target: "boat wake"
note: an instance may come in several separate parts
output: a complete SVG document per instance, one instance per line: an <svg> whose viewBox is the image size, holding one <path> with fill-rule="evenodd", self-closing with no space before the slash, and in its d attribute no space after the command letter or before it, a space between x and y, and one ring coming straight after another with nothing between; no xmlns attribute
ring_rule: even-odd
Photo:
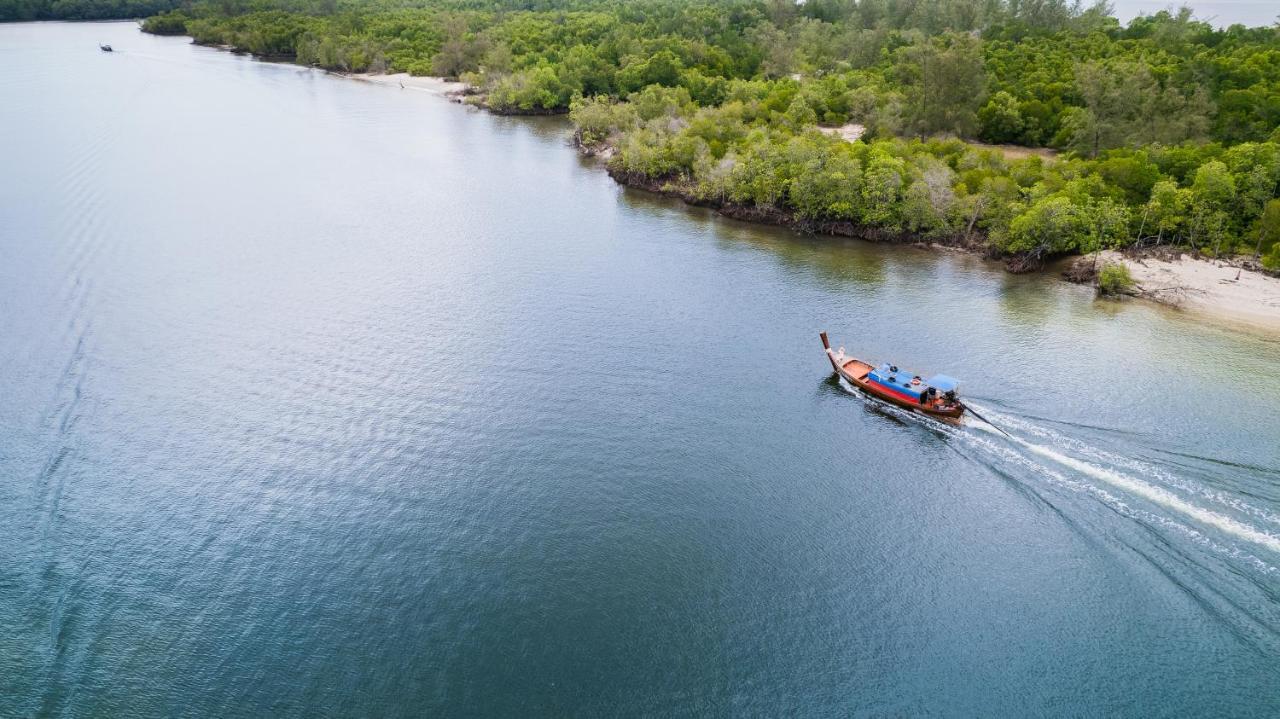
<svg viewBox="0 0 1280 719"><path fill-rule="evenodd" d="M1112 452L1018 416L980 405L977 411L999 424L999 428L970 417L959 427L874 401L841 379L841 388L899 419L919 424L959 442L962 446L981 455L981 460L1013 466L1055 487L1090 496L1118 514L1146 525L1174 532L1219 555L1247 565L1266 575L1280 575L1280 534L1272 527L1280 527L1280 514L1146 462Z"/></svg>

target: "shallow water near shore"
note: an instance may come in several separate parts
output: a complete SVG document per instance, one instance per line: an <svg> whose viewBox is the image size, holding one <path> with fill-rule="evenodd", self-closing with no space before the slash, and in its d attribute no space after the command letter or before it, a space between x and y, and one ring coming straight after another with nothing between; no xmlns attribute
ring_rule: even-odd
<svg viewBox="0 0 1280 719"><path fill-rule="evenodd" d="M0 557L0 716L989 715L1276 716L1280 711L1280 340L1209 326L1143 303L1095 303L1089 290L1042 277L1012 276L971 256L818 238L739 223L620 186L571 147L563 119L494 117L435 97L243 58L117 24L0 24ZM973 404L1011 436L973 421L955 428L875 405L833 379L816 334L824 329L851 353L960 377Z"/></svg>

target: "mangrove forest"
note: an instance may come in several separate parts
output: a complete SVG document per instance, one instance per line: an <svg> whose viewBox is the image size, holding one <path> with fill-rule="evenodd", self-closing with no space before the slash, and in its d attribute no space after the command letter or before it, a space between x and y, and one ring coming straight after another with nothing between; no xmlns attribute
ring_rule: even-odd
<svg viewBox="0 0 1280 719"><path fill-rule="evenodd" d="M189 35L198 42L341 72L403 72L461 79L474 89L471 101L503 114L569 113L580 146L605 158L618 180L730 210L739 217L878 239L909 238L980 248L1018 268L1034 268L1051 256L1167 245L1214 257L1247 256L1274 270L1280 260L1280 26L1215 28L1184 8L1119 23L1105 3L1088 6L1055 0L515 0L218 0L174 5L145 19L146 32ZM0 0L4 13L28 4L35 0Z"/></svg>

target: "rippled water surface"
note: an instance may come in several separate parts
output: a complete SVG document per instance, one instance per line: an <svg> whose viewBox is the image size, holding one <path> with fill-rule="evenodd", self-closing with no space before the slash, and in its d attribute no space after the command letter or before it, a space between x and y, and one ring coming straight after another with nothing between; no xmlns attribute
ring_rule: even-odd
<svg viewBox="0 0 1280 719"><path fill-rule="evenodd" d="M1008 276L972 258L804 237L738 224L619 187L570 147L564 121L493 118L424 93L374 86L142 35L125 24L0 26L0 716L24 716L867 715L1280 715L1280 342L1207 326L1147 305L1095 303L1087 290L1044 278ZM1007 431L939 425L869 404L833 379L816 338L822 328L853 352L962 378L973 402Z"/></svg>

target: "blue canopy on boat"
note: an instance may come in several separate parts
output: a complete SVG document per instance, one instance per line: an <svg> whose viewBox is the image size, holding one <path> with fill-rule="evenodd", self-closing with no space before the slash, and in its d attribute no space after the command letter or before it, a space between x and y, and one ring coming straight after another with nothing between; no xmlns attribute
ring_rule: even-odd
<svg viewBox="0 0 1280 719"><path fill-rule="evenodd" d="M942 392L953 391L958 388L959 382L955 379L946 375L939 374L933 376L927 381L927 385L933 387Z"/></svg>

